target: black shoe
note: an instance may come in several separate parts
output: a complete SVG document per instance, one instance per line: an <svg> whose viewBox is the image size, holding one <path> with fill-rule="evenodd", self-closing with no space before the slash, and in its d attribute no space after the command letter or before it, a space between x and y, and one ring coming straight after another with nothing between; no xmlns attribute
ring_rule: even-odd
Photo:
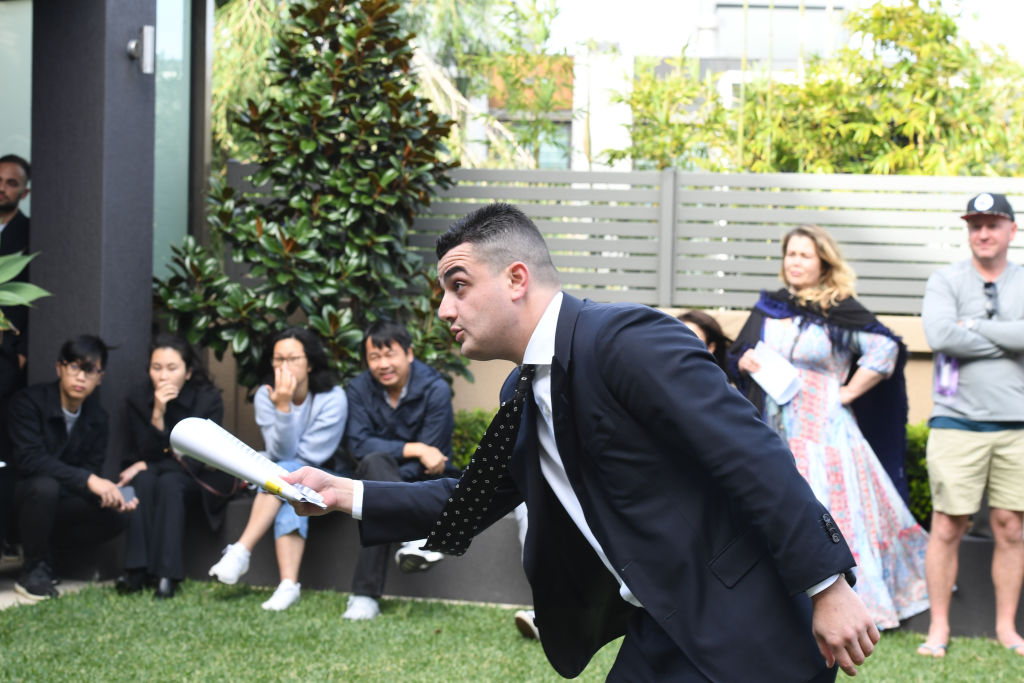
<svg viewBox="0 0 1024 683"><path fill-rule="evenodd" d="M146 584L147 575L145 570L141 569L130 569L116 579L115 583L115 587L118 593L125 595L140 592Z"/></svg>
<svg viewBox="0 0 1024 683"><path fill-rule="evenodd" d="M29 571L23 571L15 585L15 592L28 600L36 602L51 598L58 597L59 593L54 586L52 571L46 561L39 561Z"/></svg>
<svg viewBox="0 0 1024 683"><path fill-rule="evenodd" d="M172 598L175 596L179 581L165 577L161 577L158 582L154 597L161 599L167 599Z"/></svg>

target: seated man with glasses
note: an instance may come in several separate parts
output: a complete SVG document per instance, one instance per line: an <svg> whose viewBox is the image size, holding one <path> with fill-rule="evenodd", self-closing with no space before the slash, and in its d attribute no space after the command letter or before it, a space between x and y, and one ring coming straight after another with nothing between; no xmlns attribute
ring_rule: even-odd
<svg viewBox="0 0 1024 683"><path fill-rule="evenodd" d="M121 514L135 510L137 498L126 501L116 483L100 475L106 456L108 436L108 417L94 391L101 382L109 350L101 338L83 335L62 344L56 367L58 381L33 385L20 391L11 401L9 421L13 450L13 463L17 470L14 504L15 522L24 551L24 568L15 586L16 593L33 602L59 595L54 586L53 551L57 549L91 547L114 537L126 528L129 520Z"/></svg>
<svg viewBox="0 0 1024 683"><path fill-rule="evenodd" d="M941 268L929 277L923 302L922 320L929 345L935 353L934 407L930 420L927 461L934 510L926 559L926 574L931 604L929 635L917 652L928 657L944 657L950 633L949 610L956 574L959 543L987 490L994 547L992 569L996 606L995 632L1000 643L1014 654L1024 655L1024 638L1016 630L1015 619L1022 582L1024 497L1024 269L1008 260L1008 249L1017 232L1013 209L1004 194L982 193L970 199L964 216L971 258Z"/></svg>
<svg viewBox="0 0 1024 683"><path fill-rule="evenodd" d="M348 446L357 463L355 477L363 480L412 482L443 477L459 477L459 470L451 464L454 421L450 388L439 372L414 358L410 334L406 328L391 321L382 320L372 324L365 332L361 348L367 369L349 384L350 409L346 436ZM389 559L389 545L361 547L352 583L352 594L342 618L350 620L372 619L379 614L378 599L383 591ZM426 539L403 543L394 557L402 572L425 571L444 557L440 552L420 550Z"/></svg>

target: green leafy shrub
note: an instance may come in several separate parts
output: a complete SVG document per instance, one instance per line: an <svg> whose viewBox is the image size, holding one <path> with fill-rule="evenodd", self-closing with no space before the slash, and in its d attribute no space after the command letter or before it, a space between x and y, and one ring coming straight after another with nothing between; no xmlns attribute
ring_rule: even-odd
<svg viewBox="0 0 1024 683"><path fill-rule="evenodd" d="M37 254L26 255L20 252L11 254L0 256L0 307L31 306L31 302L42 297L49 296L49 292L33 284L27 282L15 281ZM0 310L0 332L12 330L13 326L2 310ZM15 333L21 332L14 329Z"/></svg>
<svg viewBox="0 0 1024 683"><path fill-rule="evenodd" d="M905 461L905 466L910 498L910 510L919 523L929 529L932 509L931 495L926 464L926 447L929 431L927 420L919 423L907 425L907 449Z"/></svg>
<svg viewBox="0 0 1024 683"><path fill-rule="evenodd" d="M454 427L452 440L453 450L453 464L461 469L466 466L497 410L474 409L476 410L461 410L456 412L454 418Z"/></svg>
<svg viewBox="0 0 1024 683"><path fill-rule="evenodd" d="M251 100L235 113L237 127L250 135L258 152L258 168L248 179L255 189L248 193L215 181L210 193L208 217L212 244L225 248L222 254L189 238L173 251L172 276L155 282L156 306L165 311L170 330L182 333L193 345L211 348L219 359L229 347L237 361L239 383L253 388L258 381L258 363L268 334L293 324L307 324L322 336L335 369L346 380L361 371L360 340L368 323L385 316L409 327L417 358L439 369L447 378L466 373L465 362L454 353L449 329L435 315L440 293L435 269L410 248L408 230L415 216L429 203L436 189L448 187L450 165L440 160L451 123L440 119L414 91L410 39L393 18L399 6L388 0L303 0L289 4L274 39L273 54L267 63L272 93L259 102ZM247 272L241 282L229 277L224 268L225 252Z"/></svg>

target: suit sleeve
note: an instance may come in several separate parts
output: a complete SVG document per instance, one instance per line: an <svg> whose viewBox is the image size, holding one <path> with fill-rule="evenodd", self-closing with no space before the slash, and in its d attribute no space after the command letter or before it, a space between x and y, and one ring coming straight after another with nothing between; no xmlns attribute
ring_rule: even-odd
<svg viewBox="0 0 1024 683"><path fill-rule="evenodd" d="M441 478L432 480L416 482L393 482L363 481L364 490L362 520L360 524L361 539L363 546L416 539L426 537L433 528L457 482L454 478Z"/></svg>
<svg viewBox="0 0 1024 683"><path fill-rule="evenodd" d="M793 595L853 566L853 558L841 534L836 541L827 527L830 518L794 465L792 453L775 432L759 419L752 405L731 387L703 344L670 317L659 312L637 309L615 316L591 337L603 381L621 405L668 458L694 458L741 513L745 524L756 529L765 540L788 590Z"/></svg>

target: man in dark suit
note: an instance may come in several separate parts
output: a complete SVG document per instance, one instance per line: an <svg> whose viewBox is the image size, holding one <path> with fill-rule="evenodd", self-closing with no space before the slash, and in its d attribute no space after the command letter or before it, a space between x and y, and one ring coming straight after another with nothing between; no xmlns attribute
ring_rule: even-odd
<svg viewBox="0 0 1024 683"><path fill-rule="evenodd" d="M27 359L27 308L23 306L3 307L3 313L13 325L13 330L0 332L0 462L6 462L10 459L11 447L7 417L10 398L25 385L25 367ZM19 209L19 203L29 195L30 167L27 161L20 156L9 154L0 157L0 256L28 252L29 220ZM0 546L2 546L9 526L10 507L13 496L13 473L9 466L0 467ZM27 281L28 273L26 268L16 279L20 281Z"/></svg>
<svg viewBox="0 0 1024 683"><path fill-rule="evenodd" d="M543 238L532 222L515 207L496 203L468 215L438 239L439 275L445 292L438 315L449 322L465 356L480 360L500 358L536 367L511 459L491 500L476 503L481 530L526 501L530 520L523 561L533 592L537 628L548 660L563 677L578 675L601 645L626 634L608 680L651 681L832 681L836 663L852 676L880 637L862 602L843 578L855 563L839 530L796 470L789 450L729 384L702 343L679 321L647 306L594 304L564 294ZM449 499L461 496L450 479L412 484L354 482L307 469L288 478L319 490L330 508L348 511L360 520L364 545L417 537L433 529L448 529L449 516L437 518ZM511 398L518 371L506 382L501 398ZM471 463L458 486L469 488L474 467Z"/></svg>

